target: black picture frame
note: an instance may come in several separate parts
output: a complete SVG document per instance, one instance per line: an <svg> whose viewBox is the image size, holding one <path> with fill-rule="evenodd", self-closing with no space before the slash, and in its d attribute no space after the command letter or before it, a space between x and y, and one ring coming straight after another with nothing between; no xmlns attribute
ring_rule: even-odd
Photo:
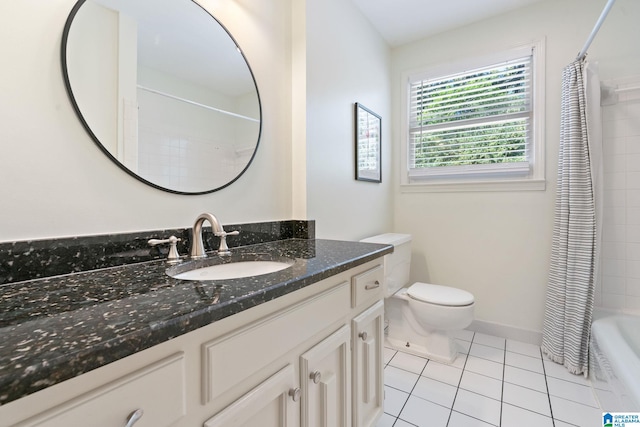
<svg viewBox="0 0 640 427"><path fill-rule="evenodd" d="M359 103L355 102L355 180L382 183L381 158L381 116Z"/></svg>

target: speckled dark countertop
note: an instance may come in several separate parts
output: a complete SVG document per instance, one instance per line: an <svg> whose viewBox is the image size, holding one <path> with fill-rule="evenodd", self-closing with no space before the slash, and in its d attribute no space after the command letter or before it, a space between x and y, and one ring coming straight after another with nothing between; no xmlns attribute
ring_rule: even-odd
<svg viewBox="0 0 640 427"><path fill-rule="evenodd" d="M295 263L288 269L262 276L227 280L198 282L177 280L166 275L167 264L163 261L153 261L34 280L5 284L0 287L0 405L4 404L232 315L302 288L391 252L392 246L341 241L306 239L289 239L235 248L233 257L252 259L257 254L273 257L295 258Z"/></svg>

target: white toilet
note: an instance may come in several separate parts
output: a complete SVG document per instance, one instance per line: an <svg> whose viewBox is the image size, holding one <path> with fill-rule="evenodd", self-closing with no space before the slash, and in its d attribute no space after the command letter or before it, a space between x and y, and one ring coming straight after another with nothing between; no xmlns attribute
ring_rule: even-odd
<svg viewBox="0 0 640 427"><path fill-rule="evenodd" d="M445 363L453 363L458 353L456 341L451 335L452 331L464 329L473 322L474 304L474 296L469 292L455 288L418 282L410 285L409 276L411 257L411 235L403 234L387 233L362 240L362 242L389 244L394 246L394 253L385 256L385 316L388 322L387 344L397 349Z"/></svg>

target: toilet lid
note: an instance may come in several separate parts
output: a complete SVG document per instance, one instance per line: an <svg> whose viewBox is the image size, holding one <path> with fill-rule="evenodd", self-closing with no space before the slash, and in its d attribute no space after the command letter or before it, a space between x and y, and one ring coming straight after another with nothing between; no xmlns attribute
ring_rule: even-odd
<svg viewBox="0 0 640 427"><path fill-rule="evenodd" d="M421 301L444 306L465 306L474 303L474 295L461 289L418 282L410 286L406 293L412 298Z"/></svg>

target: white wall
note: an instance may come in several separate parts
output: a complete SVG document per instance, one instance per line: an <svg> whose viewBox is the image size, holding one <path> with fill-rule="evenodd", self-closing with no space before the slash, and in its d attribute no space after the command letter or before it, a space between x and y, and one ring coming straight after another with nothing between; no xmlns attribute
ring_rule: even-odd
<svg viewBox="0 0 640 427"><path fill-rule="evenodd" d="M308 0L306 6L306 87L307 123L306 140L308 217L316 220L317 235L322 238L357 239L392 230L391 142L390 85L390 49L351 1L337 0ZM354 126L354 102L360 103L382 116L382 183L355 181Z"/></svg>
<svg viewBox="0 0 640 427"><path fill-rule="evenodd" d="M142 184L119 169L93 143L76 117L64 87L60 63L60 42L66 18L76 0L23 0L18 2L0 1L0 43L2 54L0 73L0 143L2 150L0 157L0 242L7 241L191 226L196 216L205 210L216 214L223 223L251 222L291 218L291 0L244 0L240 2L228 0L201 0L202 5L223 22L242 47L256 77L261 97L264 121L260 146L253 164L243 176L231 186L213 194L198 196L181 196L160 191Z"/></svg>
<svg viewBox="0 0 640 427"><path fill-rule="evenodd" d="M476 298L476 318L482 321L538 332L542 329L555 196L560 110L560 85L562 69L577 56L606 2L571 0L551 0L394 49L392 55L394 167L393 178L398 185L400 130L400 110L401 72L427 66L436 65L529 42L542 37L546 38L546 191L454 193L403 193L396 184L394 231L412 233L414 237L412 279L459 287L473 292ZM618 0L590 50L590 59L600 61L601 78L605 79L616 75L637 73L640 62L640 38L637 22L640 17L640 3L634 0Z"/></svg>

